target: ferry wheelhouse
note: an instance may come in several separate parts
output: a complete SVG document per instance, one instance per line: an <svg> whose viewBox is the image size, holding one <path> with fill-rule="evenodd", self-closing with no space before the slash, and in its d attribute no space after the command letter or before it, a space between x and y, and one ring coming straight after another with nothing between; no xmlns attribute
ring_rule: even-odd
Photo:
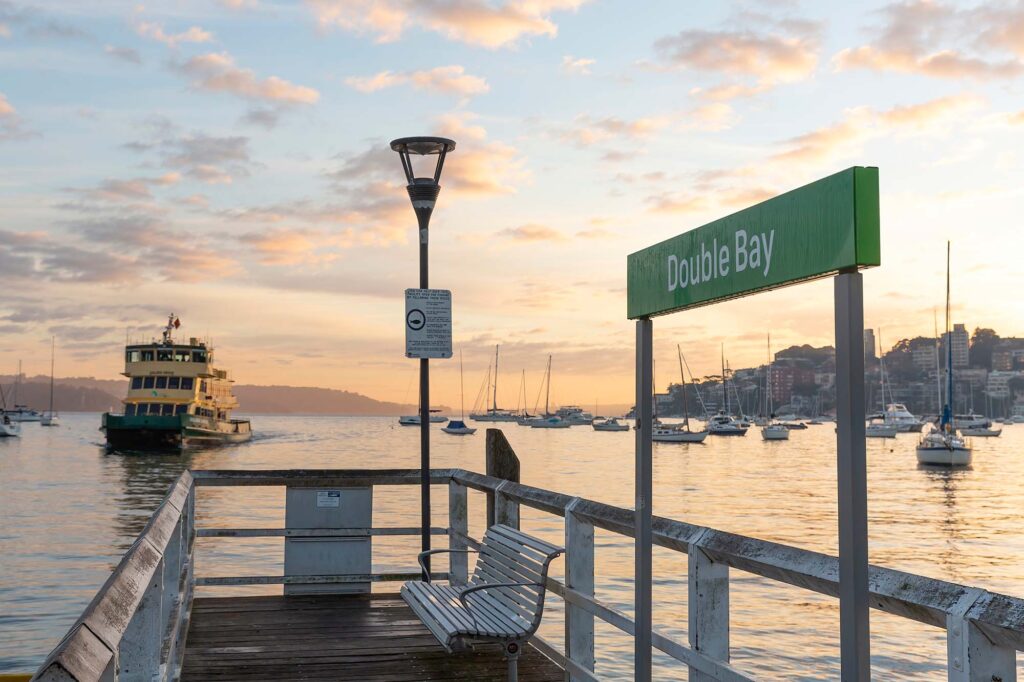
<svg viewBox="0 0 1024 682"><path fill-rule="evenodd" d="M104 413L101 428L105 433L108 446L117 449L165 449L196 445L244 442L251 438L251 426L249 420L231 419L229 413L239 405L231 390L233 382L227 371L213 367L214 351L205 341L193 337L183 344L174 340L173 334L181 322L171 314L161 339L143 344L126 345L124 375L130 379L122 414Z"/></svg>

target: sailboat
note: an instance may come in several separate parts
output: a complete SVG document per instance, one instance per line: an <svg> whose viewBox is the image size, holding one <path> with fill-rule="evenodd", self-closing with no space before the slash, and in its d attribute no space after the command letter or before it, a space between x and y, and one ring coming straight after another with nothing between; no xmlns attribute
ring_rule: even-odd
<svg viewBox="0 0 1024 682"><path fill-rule="evenodd" d="M45 427L50 426L60 426L59 416L54 410L54 364L55 342L55 337L51 337L51 363L50 384L49 407L48 411L43 414L40 421L41 425Z"/></svg>
<svg viewBox="0 0 1024 682"><path fill-rule="evenodd" d="M469 417L475 421L486 422L509 422L516 421L516 415L511 411L497 408L497 395L498 373L499 353L500 345L496 345L495 352L493 382L493 401L491 407L487 407L483 413L471 413ZM489 384L488 388L492 388Z"/></svg>
<svg viewBox="0 0 1024 682"><path fill-rule="evenodd" d="M6 395L1 384L0 384L0 437L17 437L21 435L21 427L20 423L9 416L6 411Z"/></svg>
<svg viewBox="0 0 1024 682"><path fill-rule="evenodd" d="M469 427L465 424L464 401L463 361L461 348L460 350L460 420L451 420L446 426L442 427L442 431L449 434L456 435L471 435L475 433L477 429Z"/></svg>
<svg viewBox="0 0 1024 682"><path fill-rule="evenodd" d="M4 407L3 414L13 422L37 422L41 420L42 415L36 410L18 403L18 397L20 382L22 375L22 364L19 359L17 373L13 388L13 408L9 410Z"/></svg>
<svg viewBox="0 0 1024 682"><path fill-rule="evenodd" d="M917 459L920 464L951 466L969 466L972 459L972 447L957 431L953 422L954 384L952 353L952 345L950 338L950 243L947 242L946 323L947 354L945 403L942 407L939 425L924 435L916 448Z"/></svg>
<svg viewBox="0 0 1024 682"><path fill-rule="evenodd" d="M729 414L729 399L727 373L724 357L724 344L722 350L722 383L724 402L724 410L720 411L717 415L708 418L707 423L708 430L711 435L722 436L744 436L749 428L740 424Z"/></svg>
<svg viewBox="0 0 1024 682"><path fill-rule="evenodd" d="M879 358L881 401L883 408L882 412L878 418L873 418L866 424L865 431L865 437L870 438L895 438L898 431L897 425L890 421L885 410L885 378L884 355L882 352L881 331L879 328L878 354Z"/></svg>
<svg viewBox="0 0 1024 682"><path fill-rule="evenodd" d="M546 373L546 389L545 408L543 416L528 420L528 425L533 428L542 428L546 429L559 428L568 428L572 425L569 421L562 419L559 415L550 413L550 396L552 355L549 356Z"/></svg>
<svg viewBox="0 0 1024 682"><path fill-rule="evenodd" d="M683 367L683 360L680 347L677 343L677 355L679 363L683 404L683 416L684 420L682 424L663 424L658 422L656 414L652 435L652 440L658 442L670 442L701 443L707 438L708 430L693 431L690 426L688 410L687 389Z"/></svg>
<svg viewBox="0 0 1024 682"><path fill-rule="evenodd" d="M418 399L417 404L417 411L415 415L404 415L399 417L399 424L405 426L421 425L420 408L420 402ZM429 423L447 423L449 418L440 414L441 410L437 409L429 409Z"/></svg>
<svg viewBox="0 0 1024 682"><path fill-rule="evenodd" d="M767 372L765 386L766 399L765 404L767 421L761 428L762 439L766 441L785 440L789 440L789 433L790 429L785 425L775 421L773 406L771 386L771 379L772 359L770 347L770 333L767 338L768 359Z"/></svg>

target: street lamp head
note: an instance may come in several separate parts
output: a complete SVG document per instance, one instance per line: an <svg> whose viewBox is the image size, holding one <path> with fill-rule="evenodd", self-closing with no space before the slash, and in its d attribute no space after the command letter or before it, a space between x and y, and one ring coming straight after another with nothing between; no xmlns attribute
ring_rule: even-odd
<svg viewBox="0 0 1024 682"><path fill-rule="evenodd" d="M415 211L423 219L429 220L429 216L433 209L440 190L439 182L446 154L454 150L456 145L453 140L439 137L407 137L393 140L390 145L393 151L399 154L408 184L407 189ZM437 156L433 177L415 177L410 155Z"/></svg>

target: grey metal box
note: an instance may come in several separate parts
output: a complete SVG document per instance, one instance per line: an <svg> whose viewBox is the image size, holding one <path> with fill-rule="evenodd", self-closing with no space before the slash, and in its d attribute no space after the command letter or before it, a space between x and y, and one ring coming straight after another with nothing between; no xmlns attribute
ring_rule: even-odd
<svg viewBox="0 0 1024 682"><path fill-rule="evenodd" d="M340 488L287 488L285 527L291 530L300 529L370 529L372 525L372 487L367 486ZM371 537L286 537L285 542L285 576L318 575L366 575L372 571L372 556ZM370 582L357 583L285 584L284 594L366 593L370 591Z"/></svg>

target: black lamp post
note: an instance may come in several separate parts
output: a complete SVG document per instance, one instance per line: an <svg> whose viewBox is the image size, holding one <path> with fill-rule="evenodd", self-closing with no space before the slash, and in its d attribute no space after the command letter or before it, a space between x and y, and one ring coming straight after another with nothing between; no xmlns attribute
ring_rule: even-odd
<svg viewBox="0 0 1024 682"><path fill-rule="evenodd" d="M428 262L429 222L440 191L439 182L446 154L455 149L455 141L446 138L434 137L409 137L392 140L390 147L399 154L408 184L407 190L418 220L419 234L419 288L428 289ZM430 472L430 444L429 359L420 358L421 481L421 545L423 552L431 549ZM433 177L415 177L411 155L437 156ZM429 580L430 559L427 555L424 564L424 580Z"/></svg>

